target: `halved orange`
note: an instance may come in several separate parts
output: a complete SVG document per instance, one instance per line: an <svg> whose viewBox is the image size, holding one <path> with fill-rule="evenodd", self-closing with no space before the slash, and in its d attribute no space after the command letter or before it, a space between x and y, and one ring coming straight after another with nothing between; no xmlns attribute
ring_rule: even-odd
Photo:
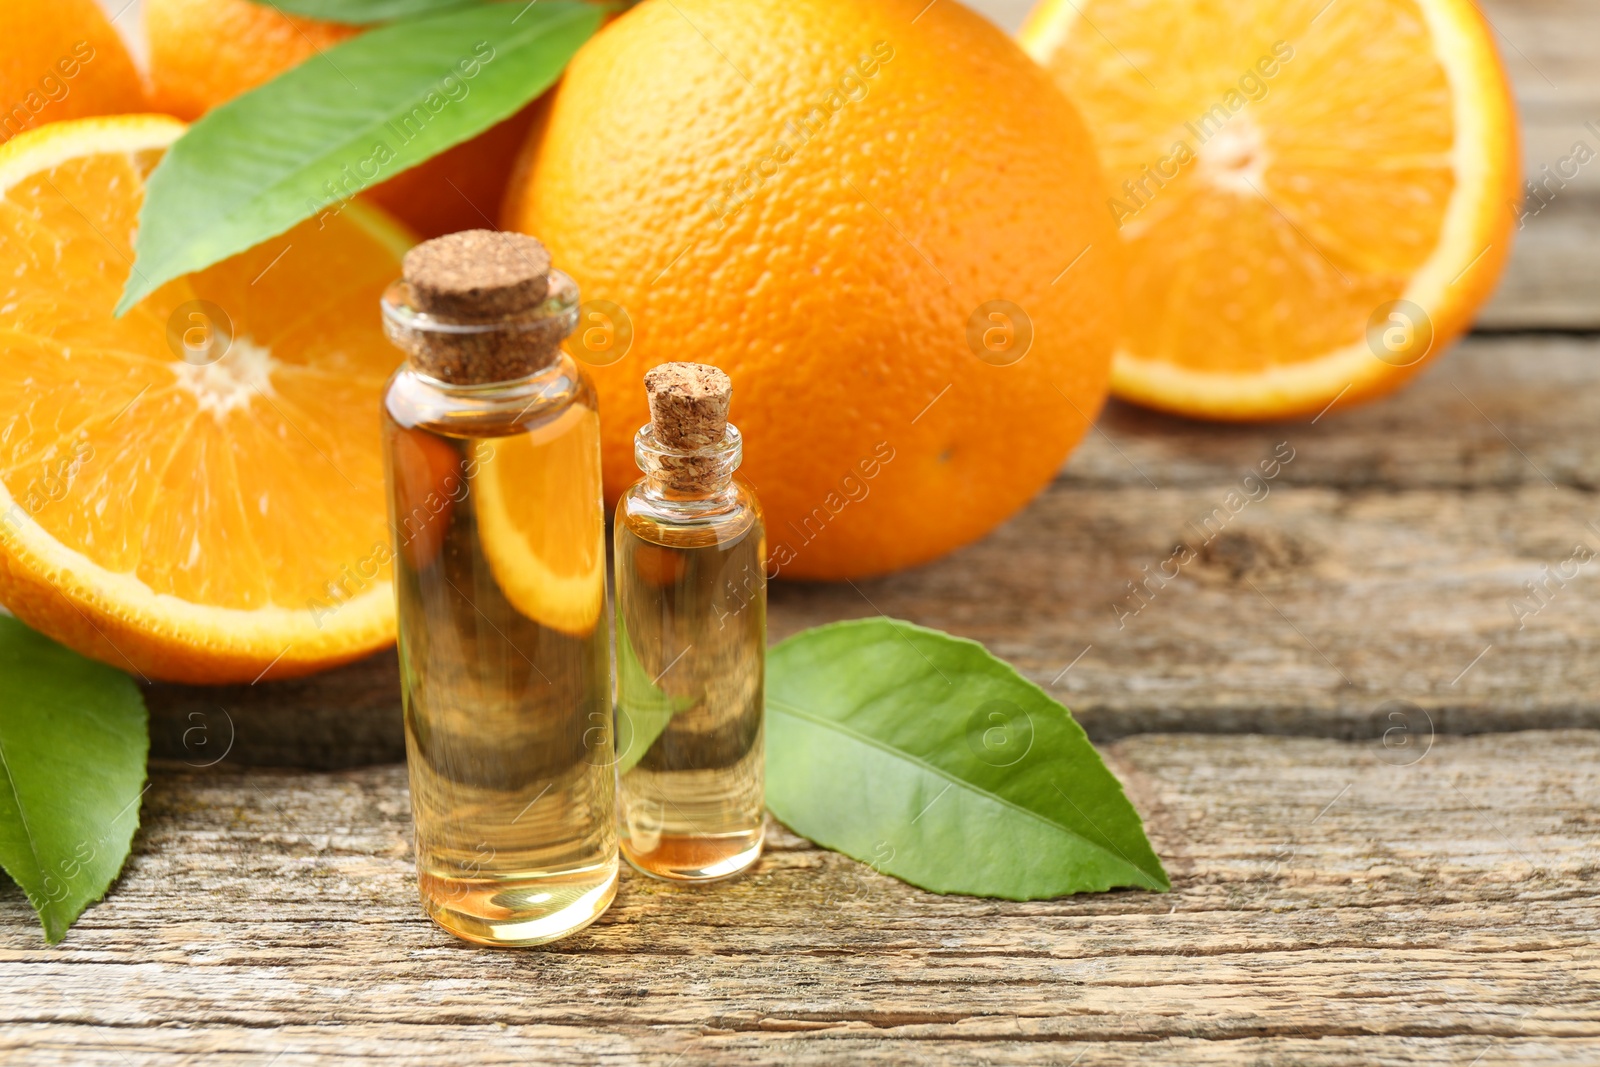
<svg viewBox="0 0 1600 1067"><path fill-rule="evenodd" d="M1188 415L1224 419L1274 418L1313 413L1384 393L1403 383L1462 330L1493 289L1509 249L1520 172L1514 108L1487 25L1469 0L1042 0L1019 34L1022 45L1076 102L1096 138L1112 192L1107 207L1130 254L1129 313L1112 374L1112 391L1125 399Z"/></svg>
<svg viewBox="0 0 1600 1067"><path fill-rule="evenodd" d="M476 496L476 513L483 550L496 581L510 602L525 615L553 629L579 637L591 634L602 613L605 597L605 519L597 497L571 491L574 485L600 484L600 428L598 412L587 405L575 404L549 423L521 436L476 443L472 481Z"/></svg>
<svg viewBox="0 0 1600 1067"><path fill-rule="evenodd" d="M119 321L111 315L134 259L132 245L146 178L184 125L166 117L142 115L56 123L22 135L0 147L0 467L0 602L29 625L84 653L147 677L193 682L229 682L301 674L358 657L393 641L394 609L378 433L378 395L401 357L382 336L377 309L383 286L397 276L409 236L374 210L354 204L321 226L309 222L247 253L163 287Z"/></svg>

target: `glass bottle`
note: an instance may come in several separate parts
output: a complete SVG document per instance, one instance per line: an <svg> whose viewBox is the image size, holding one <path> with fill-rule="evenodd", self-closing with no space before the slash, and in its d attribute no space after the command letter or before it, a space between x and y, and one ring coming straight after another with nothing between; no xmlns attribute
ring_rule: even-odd
<svg viewBox="0 0 1600 1067"><path fill-rule="evenodd" d="M386 386L382 417L398 615L398 644L420 895L426 912L443 928L467 940L492 945L535 945L573 932L598 918L614 897L618 878L603 510L597 404L592 384L559 345L576 324L578 296L572 279L551 269L542 245L523 235L470 231L429 241L406 256L405 278L386 291L382 308L388 335L409 357Z"/></svg>
<svg viewBox="0 0 1600 1067"><path fill-rule="evenodd" d="M763 842L763 694L766 639L766 546L761 509L751 489L733 475L743 456L739 431L725 420L732 387L722 371L694 364L666 364L645 376L653 420L636 434L635 457L644 475L619 501L614 522L616 579L618 804L622 854L640 872L673 881L708 881L734 876L757 861Z"/></svg>

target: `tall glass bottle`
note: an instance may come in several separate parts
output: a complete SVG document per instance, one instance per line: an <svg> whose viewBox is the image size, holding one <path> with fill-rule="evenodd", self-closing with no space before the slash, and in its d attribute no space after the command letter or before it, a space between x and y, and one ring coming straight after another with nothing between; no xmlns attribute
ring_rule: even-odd
<svg viewBox="0 0 1600 1067"><path fill-rule="evenodd" d="M763 717L766 551L762 513L750 487L733 477L743 455L739 432L726 422L732 384L716 368L680 363L657 367L645 377L653 420L636 434L635 454L644 476L619 500L615 520L617 633L618 802L622 855L645 874L676 881L707 881L733 876L757 861L763 841Z"/></svg>
<svg viewBox="0 0 1600 1067"><path fill-rule="evenodd" d="M596 919L615 895L618 874L599 423L594 389L560 344L576 323L578 292L537 241L520 235L468 230L419 245L405 259L405 277L386 292L382 309L388 334L409 358L387 385L382 417L398 612L398 641L419 887L426 913L461 938L492 945L535 945L577 930Z"/></svg>

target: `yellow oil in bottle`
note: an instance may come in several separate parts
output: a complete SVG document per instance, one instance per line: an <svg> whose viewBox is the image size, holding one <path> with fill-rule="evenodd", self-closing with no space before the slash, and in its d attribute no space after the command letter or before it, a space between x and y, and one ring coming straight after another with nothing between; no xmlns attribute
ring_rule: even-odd
<svg viewBox="0 0 1600 1067"><path fill-rule="evenodd" d="M452 356L459 337L407 306L408 292L397 288L386 308L392 332L411 347L412 363L395 374L386 392L382 418L397 592L398 643L419 889L425 913L456 936L490 945L538 945L592 923L613 899L618 879L609 621L605 597L605 546L598 415L593 388L569 356L556 352L551 362L511 381L451 383L418 371L431 343ZM466 354L520 355L519 340L494 338ZM576 291L565 277L556 311L571 318ZM542 307L528 314L532 328L542 328Z"/></svg>
<svg viewBox="0 0 1600 1067"><path fill-rule="evenodd" d="M665 449L645 427L635 450L647 475L619 501L616 517L618 811L622 854L632 866L649 875L676 881L710 881L741 873L759 858L763 837L763 738L766 552L761 511L748 486L730 476L740 457L738 433L731 425L717 445L692 454ZM674 485L673 462L685 458L698 474L693 489Z"/></svg>
<svg viewBox="0 0 1600 1067"><path fill-rule="evenodd" d="M591 922L614 896L617 872L604 585L603 528L598 507L563 482L598 470L598 415L589 405L576 405L548 423L497 436L456 436L429 425L388 424L397 534L396 582L401 605L399 641L419 880L425 908L436 921L464 938L491 943L539 943Z"/></svg>
<svg viewBox="0 0 1600 1067"><path fill-rule="evenodd" d="M617 537L619 644L619 809L623 855L640 871L668 879L707 880L739 873L757 858L763 842L763 679L759 652L765 646L764 549L759 520L754 514L743 530L679 530L644 515L619 513Z"/></svg>

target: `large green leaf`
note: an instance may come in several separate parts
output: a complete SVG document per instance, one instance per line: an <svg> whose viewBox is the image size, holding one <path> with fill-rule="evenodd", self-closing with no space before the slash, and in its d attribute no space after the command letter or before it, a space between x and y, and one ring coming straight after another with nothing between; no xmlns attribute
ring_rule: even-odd
<svg viewBox="0 0 1600 1067"><path fill-rule="evenodd" d="M385 22L483 4L490 0L253 0L258 4L290 14L350 24L367 24Z"/></svg>
<svg viewBox="0 0 1600 1067"><path fill-rule="evenodd" d="M543 0L532 6L496 3L388 25L351 38L205 115L174 144L149 179L136 242L137 259L116 312L122 314L162 284L246 250L309 217L339 210L354 194L411 167L505 119L553 83L575 51L595 31L606 9L574 0ZM498 205L478 205L492 215Z"/></svg>
<svg viewBox="0 0 1600 1067"><path fill-rule="evenodd" d="M799 834L928 890L1021 900L1122 887L1168 890L1169 880L1145 837L1141 819L1068 710L976 643L903 622L881 618L823 626L794 636L770 650L767 679L767 802L774 814Z"/></svg>
<svg viewBox="0 0 1600 1067"><path fill-rule="evenodd" d="M137 686L123 673L75 654L8 617L0 616L0 865L23 888L41 920L48 942L58 942L85 907L102 896L122 867L138 824L148 747L147 714Z"/></svg>

